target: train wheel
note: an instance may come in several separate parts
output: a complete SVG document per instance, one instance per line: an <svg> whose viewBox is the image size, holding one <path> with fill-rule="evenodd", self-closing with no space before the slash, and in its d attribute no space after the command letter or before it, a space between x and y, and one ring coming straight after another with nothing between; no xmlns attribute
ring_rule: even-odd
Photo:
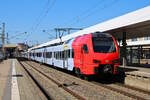
<svg viewBox="0 0 150 100"><path fill-rule="evenodd" d="M90 81L90 76L88 76L84 75L84 80Z"/></svg>
<svg viewBox="0 0 150 100"><path fill-rule="evenodd" d="M77 77L82 78L82 74L80 73L80 69L79 68L75 68L75 72L77 76Z"/></svg>
<svg viewBox="0 0 150 100"><path fill-rule="evenodd" d="M82 78L82 75L81 74L77 74L77 77Z"/></svg>

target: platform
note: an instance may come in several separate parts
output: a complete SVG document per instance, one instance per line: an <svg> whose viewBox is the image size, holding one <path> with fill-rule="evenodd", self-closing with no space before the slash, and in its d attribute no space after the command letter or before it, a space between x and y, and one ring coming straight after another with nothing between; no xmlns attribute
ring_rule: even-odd
<svg viewBox="0 0 150 100"><path fill-rule="evenodd" d="M140 67L136 66L138 67L131 66L127 66L123 67L125 66L121 66L119 67L123 68L126 74L136 75L142 77L149 78L150 80L150 67Z"/></svg>
<svg viewBox="0 0 150 100"><path fill-rule="evenodd" d="M10 84L11 80L11 69L10 64L11 66L11 60L6 60L0 63L0 100L10 100L11 98L11 82Z"/></svg>
<svg viewBox="0 0 150 100"><path fill-rule="evenodd" d="M127 66L124 67L122 66L119 67L124 70L126 75L124 83L127 85L134 86L132 87L137 87L145 90L150 91L150 68L148 67L141 67Z"/></svg>
<svg viewBox="0 0 150 100"><path fill-rule="evenodd" d="M23 69L19 63L16 59L7 59L9 60L4 60L4 61L0 63L0 100L45 100L45 97L43 95L34 83L28 76L27 74Z"/></svg>

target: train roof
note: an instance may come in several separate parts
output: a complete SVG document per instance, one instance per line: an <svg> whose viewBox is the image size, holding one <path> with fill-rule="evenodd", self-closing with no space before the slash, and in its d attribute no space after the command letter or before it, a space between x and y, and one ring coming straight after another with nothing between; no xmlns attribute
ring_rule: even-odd
<svg viewBox="0 0 150 100"><path fill-rule="evenodd" d="M134 27L131 25L137 25L142 23L146 24L150 24L150 15L149 10L150 12L150 6L146 7L132 12L126 14L112 19L101 23L95 25L84 29L73 33L62 37L62 41L59 39L55 39L45 43L39 45L31 48L28 50L39 48L53 44L61 42L63 42L69 39L74 38L81 35L86 34L92 33L97 31L102 32L106 32L110 30L118 29L124 27Z"/></svg>

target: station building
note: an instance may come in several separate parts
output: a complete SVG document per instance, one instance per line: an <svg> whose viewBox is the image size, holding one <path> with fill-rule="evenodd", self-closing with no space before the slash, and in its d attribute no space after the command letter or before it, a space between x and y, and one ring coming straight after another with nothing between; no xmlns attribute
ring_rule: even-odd
<svg viewBox="0 0 150 100"><path fill-rule="evenodd" d="M6 44L3 46L4 54L6 58L12 58L20 55L20 52L22 52L28 49L28 45L27 45L23 43L19 43L17 44Z"/></svg>
<svg viewBox="0 0 150 100"><path fill-rule="evenodd" d="M129 39L125 40L127 41L126 53L127 65L143 65L145 66L146 64L150 64L150 36L144 36L146 37L141 37Z"/></svg>

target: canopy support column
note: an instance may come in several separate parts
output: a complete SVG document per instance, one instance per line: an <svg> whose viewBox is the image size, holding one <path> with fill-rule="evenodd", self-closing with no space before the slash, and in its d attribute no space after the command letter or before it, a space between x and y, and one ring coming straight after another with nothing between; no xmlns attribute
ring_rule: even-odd
<svg viewBox="0 0 150 100"><path fill-rule="evenodd" d="M127 46L126 39L126 33L127 32L123 31L123 33L122 37L123 35L122 39L123 51L123 56L122 54L123 58L123 66L125 67L127 63L126 56L126 44Z"/></svg>

